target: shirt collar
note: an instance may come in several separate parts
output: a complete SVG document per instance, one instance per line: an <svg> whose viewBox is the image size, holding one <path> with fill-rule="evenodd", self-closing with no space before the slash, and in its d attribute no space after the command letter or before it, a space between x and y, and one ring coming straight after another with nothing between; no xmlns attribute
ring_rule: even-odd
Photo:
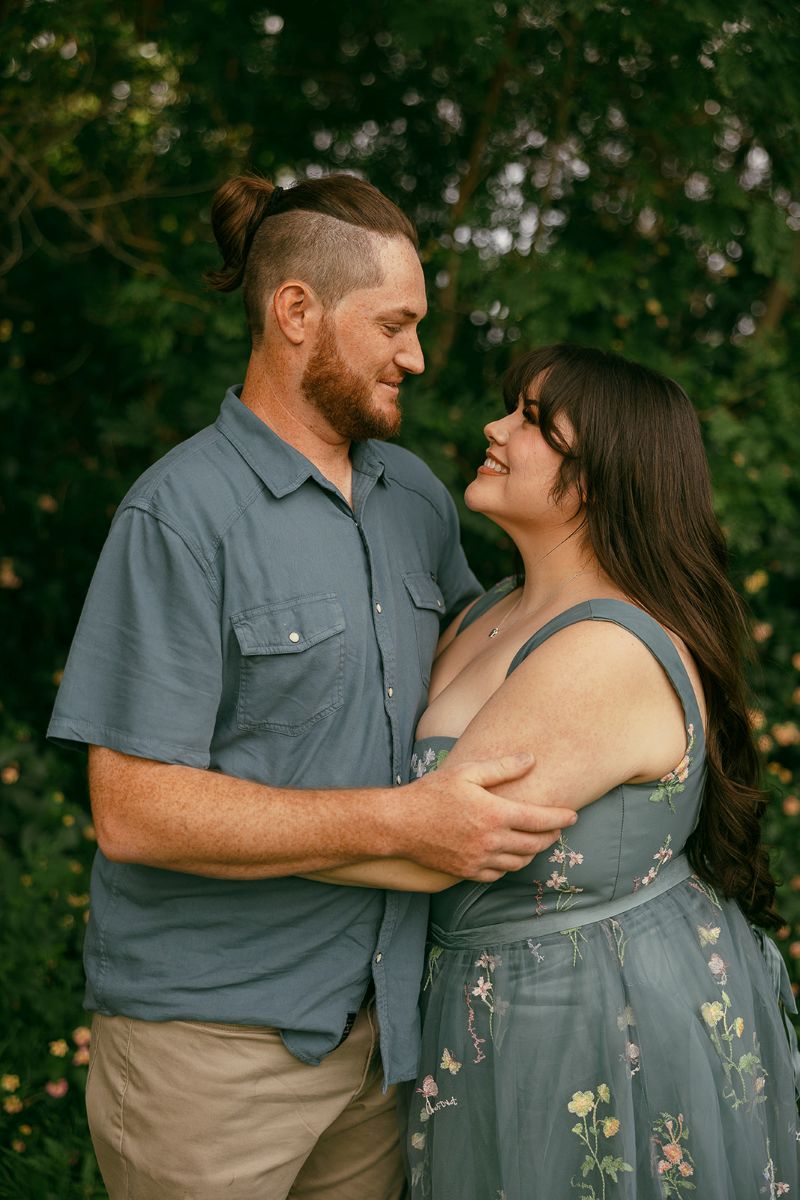
<svg viewBox="0 0 800 1200"><path fill-rule="evenodd" d="M277 499L296 491L308 478L313 478L322 486L330 489L332 485L306 457L282 439L240 400L241 385L237 385L226 392L216 424L217 428L234 446ZM354 442L351 447L351 459L355 470L378 479L384 474L384 462L380 452L380 442L369 440L365 442Z"/></svg>

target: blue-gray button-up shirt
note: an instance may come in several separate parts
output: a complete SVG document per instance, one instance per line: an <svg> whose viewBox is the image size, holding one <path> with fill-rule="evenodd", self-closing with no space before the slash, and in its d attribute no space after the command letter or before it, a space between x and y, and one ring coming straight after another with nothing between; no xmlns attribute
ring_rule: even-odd
<svg viewBox="0 0 800 1200"><path fill-rule="evenodd" d="M423 707L441 618L452 618L480 589L461 551L455 507L444 487L418 458L398 446L372 441L352 445L353 508L307 459L276 436L230 390L216 422L173 450L141 476L120 506L100 558L71 649L48 734L58 742L99 744L127 754L217 771L275 786L305 788L386 787L406 780L415 724ZM214 879L110 861L98 850L93 868L91 912L85 948L88 1009L151 1020L190 1019L278 1027L290 1052L315 1064L339 1044L373 977L377 1001L385 1079L390 1083L414 1076L417 1063L417 1006L427 915L427 896L324 884L296 877L247 880Z"/></svg>

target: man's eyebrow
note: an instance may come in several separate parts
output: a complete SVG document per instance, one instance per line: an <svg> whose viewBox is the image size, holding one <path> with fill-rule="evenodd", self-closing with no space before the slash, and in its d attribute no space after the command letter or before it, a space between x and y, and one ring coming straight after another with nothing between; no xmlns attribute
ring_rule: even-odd
<svg viewBox="0 0 800 1200"><path fill-rule="evenodd" d="M381 313L381 317L401 317L408 320L421 320L422 318L418 313L413 310L403 307L400 308L385 310Z"/></svg>

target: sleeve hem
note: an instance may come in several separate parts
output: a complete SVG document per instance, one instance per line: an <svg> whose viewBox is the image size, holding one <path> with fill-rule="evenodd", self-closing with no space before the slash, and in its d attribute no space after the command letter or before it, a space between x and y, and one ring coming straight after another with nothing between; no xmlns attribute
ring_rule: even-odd
<svg viewBox="0 0 800 1200"><path fill-rule="evenodd" d="M47 731L47 739L57 745L76 750L91 744L105 747L131 756L152 759L174 765L182 765L207 769L210 763L209 752L134 735L129 732L84 721L61 717L51 721Z"/></svg>

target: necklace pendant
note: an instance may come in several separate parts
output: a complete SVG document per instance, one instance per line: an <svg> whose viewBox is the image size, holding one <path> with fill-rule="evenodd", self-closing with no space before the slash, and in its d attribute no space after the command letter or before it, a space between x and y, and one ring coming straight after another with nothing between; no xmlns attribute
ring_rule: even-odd
<svg viewBox="0 0 800 1200"><path fill-rule="evenodd" d="M499 626L494 626L496 627L492 628L488 635L490 639L495 637L499 631Z"/></svg>

